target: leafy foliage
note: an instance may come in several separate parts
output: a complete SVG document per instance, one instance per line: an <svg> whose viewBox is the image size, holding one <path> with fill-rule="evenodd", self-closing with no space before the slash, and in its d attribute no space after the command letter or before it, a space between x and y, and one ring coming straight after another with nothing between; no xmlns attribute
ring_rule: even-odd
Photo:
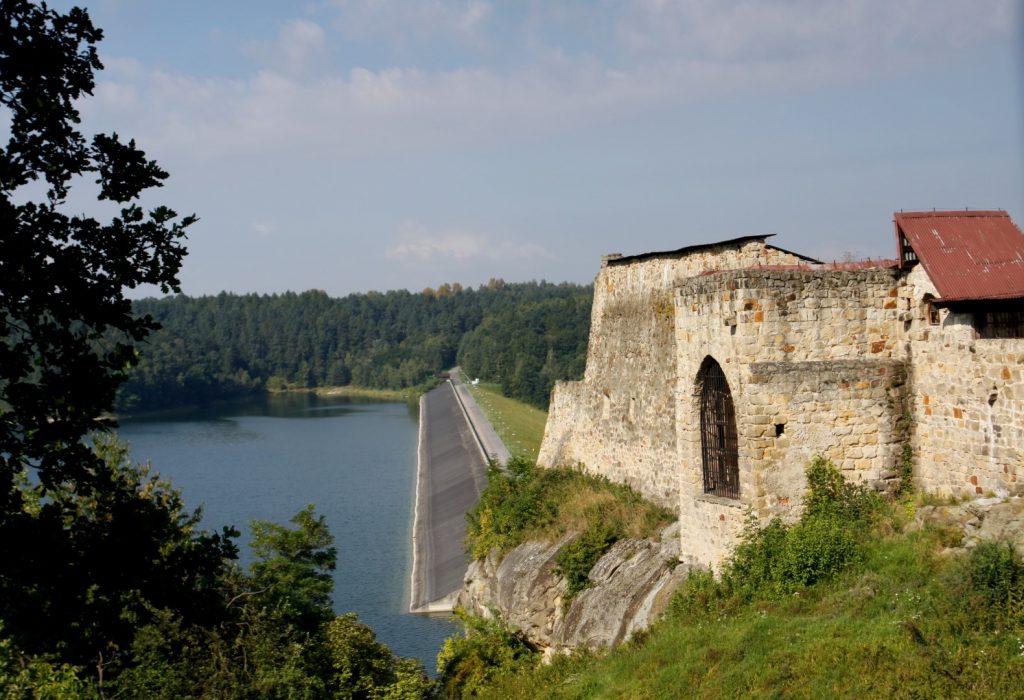
<svg viewBox="0 0 1024 700"><path fill-rule="evenodd" d="M137 627L130 647L111 668L107 687L128 698L208 697L215 698L281 697L416 698L431 696L434 687L417 661L395 657L354 614L335 617L330 607L335 552L329 530L310 506L293 516L291 528L260 521L252 522L254 562L247 573L225 563L218 576L220 614L190 622L170 609L152 610L146 621Z"/></svg>
<svg viewBox="0 0 1024 700"><path fill-rule="evenodd" d="M804 502L804 519L819 517L834 517L848 522L853 526L862 527L870 524L871 518L878 513L881 503L880 496L865 485L847 482L831 462L819 456L814 456L805 470L808 486Z"/></svg>
<svg viewBox="0 0 1024 700"><path fill-rule="evenodd" d="M235 567L234 530L213 534L198 529L199 512L188 513L177 490L128 459L127 449L97 431L111 427L101 416L112 408L115 392L137 359L136 348L159 325L149 314L135 314L123 290L153 283L165 293L177 290L185 230L193 221L159 205L147 213L136 203L146 190L160 185L167 175L133 143L103 133L88 140L78 130L77 101L91 93L100 64L95 45L102 35L81 8L62 13L26 0L0 2L0 103L7 143L0 151L0 626L0 694L5 698L183 698L317 698L343 693L346 679L337 677L329 660L341 653L328 644L326 629L355 622L333 623L329 602L334 553L324 522L310 510L299 512L294 530L259 522L256 527L257 562L248 574ZM432 689L416 663L391 658L392 674L379 684L364 684L373 697L421 697ZM111 203L120 211L108 222L66 213L70 187L95 175L96 199ZM385 655L382 647L357 636L344 650L349 657Z"/></svg>
<svg viewBox="0 0 1024 700"><path fill-rule="evenodd" d="M829 467L817 463L809 483L818 490L804 519L788 527L778 521L749 529L718 581L710 571L693 570L672 601L669 615L636 640L603 654L585 653L492 677L476 690L476 697L510 699L609 697L794 697L802 698L1017 697L1024 668L1024 566L1012 546L981 542L967 555L949 555L946 528L927 526L902 534L906 502L883 502L862 488L844 487ZM856 547L853 556L829 557L851 540ZM860 513L860 521L839 519L836 513ZM790 537L807 523L812 523L796 541Z"/></svg>
<svg viewBox="0 0 1024 700"><path fill-rule="evenodd" d="M739 542L723 568L720 583L705 574L693 573L672 604L678 615L687 611L705 613L719 604L734 605L739 601L747 601L786 594L831 579L860 558L871 528L883 505L878 495L862 485L848 483L831 463L820 457L814 457L806 468L808 488L800 521L788 526L776 517L763 527L750 513Z"/></svg>
<svg viewBox="0 0 1024 700"><path fill-rule="evenodd" d="M296 527L291 529L269 521L253 521L250 526L253 534L252 549L256 559L252 566L253 584L286 610L289 617L293 617L301 629L313 630L333 617L330 598L333 587L332 574L336 566L336 550L323 516L315 516L313 505L309 505L290 520Z"/></svg>
<svg viewBox="0 0 1024 700"><path fill-rule="evenodd" d="M52 663L41 657L27 657L14 649L11 640L0 638L0 700L19 700L23 698L33 698L39 700L77 700L94 696L87 683L80 678L78 670L67 664L58 664Z"/></svg>
<svg viewBox="0 0 1024 700"><path fill-rule="evenodd" d="M63 481L52 488L24 483L23 512L8 515L10 531L19 538L3 563L7 574L0 577L0 615L10 636L21 649L36 654L59 653L63 660L80 666L118 658L131 644L137 627L148 623L156 610L171 610L188 623L216 619L222 604L218 582L226 562L237 556L230 529L216 535L196 530L199 512L186 512L179 492L144 468L130 463L126 447L105 436L95 437L96 462L86 468L77 482Z"/></svg>
<svg viewBox="0 0 1024 700"><path fill-rule="evenodd" d="M116 135L96 135L90 142L78 129L77 101L93 91L95 71L101 67L94 44L103 36L84 11L77 8L63 14L25 0L13 0L0 5L0 97L8 140L0 152L0 529L5 525L5 514L20 512L12 480L24 468L35 468L45 489L80 474L95 460L80 438L97 427L96 418L111 407L117 386L135 360L134 346L156 327L151 318L135 316L123 290L149 283L168 291L178 289L177 275L184 251L181 241L194 216L177 220L172 210L159 206L146 213L136 202L144 191L160 185L167 175L132 142L124 145ZM72 181L91 174L96 176L97 198L120 206L119 214L107 222L65 212ZM0 541L10 541L11 535L0 530Z"/></svg>
<svg viewBox="0 0 1024 700"><path fill-rule="evenodd" d="M899 479L896 496L907 496L913 493L914 489L913 478L914 471L913 466L913 449L910 443L908 442L903 445L900 460L898 466L898 475Z"/></svg>
<svg viewBox="0 0 1024 700"><path fill-rule="evenodd" d="M332 697L341 699L376 698L394 700L430 697L435 686L426 676L422 667L416 661L395 657L385 645L377 642L373 630L358 621L354 613L337 617L326 626L326 644L334 677L332 685Z"/></svg>
<svg viewBox="0 0 1024 700"><path fill-rule="evenodd" d="M459 346L458 361L469 375L497 382L506 396L516 398L546 410L555 380L581 378L585 367L592 296L590 287L579 287L571 294L552 295L548 298L528 299L519 304L498 309L482 319L479 325L464 336Z"/></svg>
<svg viewBox="0 0 1024 700"><path fill-rule="evenodd" d="M494 611L490 619L472 615L458 609L456 613L462 622L465 632L447 639L438 657L439 683L446 697L455 699L474 696L496 678L503 675L509 675L536 665L539 655Z"/></svg>
<svg viewBox="0 0 1024 700"><path fill-rule="evenodd" d="M487 484L473 510L467 514L467 540L470 553L476 559L483 559L493 547L504 553L524 540L523 534L530 528L539 526L551 521L557 511L557 504L545 488L545 479L542 472L532 463L520 458L514 458L508 461L506 472L492 462L488 467Z"/></svg>

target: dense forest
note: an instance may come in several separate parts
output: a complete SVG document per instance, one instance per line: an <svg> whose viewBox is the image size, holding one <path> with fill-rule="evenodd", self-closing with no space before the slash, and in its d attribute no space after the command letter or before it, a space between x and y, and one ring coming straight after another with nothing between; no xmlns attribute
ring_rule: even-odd
<svg viewBox="0 0 1024 700"><path fill-rule="evenodd" d="M452 283L418 293L405 291L373 292L333 298L321 291L267 295L174 296L133 302L136 315L150 317L162 326L140 347L141 360L120 390L117 406L120 411L147 410L207 402L257 391L301 387L353 385L366 388L399 389L421 385L438 373L458 363L471 375L500 383L507 394L545 409L554 380L581 377L585 361L592 291L589 286L535 282L511 284L494 280L474 290Z"/></svg>

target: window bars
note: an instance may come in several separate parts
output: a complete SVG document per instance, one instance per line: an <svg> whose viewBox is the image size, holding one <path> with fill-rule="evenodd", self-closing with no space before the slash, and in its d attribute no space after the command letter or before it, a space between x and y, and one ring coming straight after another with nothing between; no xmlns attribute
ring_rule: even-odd
<svg viewBox="0 0 1024 700"><path fill-rule="evenodd" d="M700 414L704 493L735 499L739 497L738 442L734 404L725 376L719 364L712 360L705 370L701 389Z"/></svg>

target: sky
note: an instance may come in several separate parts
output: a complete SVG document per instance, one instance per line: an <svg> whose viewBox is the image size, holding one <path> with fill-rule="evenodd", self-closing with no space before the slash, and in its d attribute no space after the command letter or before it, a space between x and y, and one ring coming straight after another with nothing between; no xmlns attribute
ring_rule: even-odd
<svg viewBox="0 0 1024 700"><path fill-rule="evenodd" d="M894 210L1003 209L1024 226L1024 0L310 0L92 0L84 5L106 36L98 48L104 65L93 95L79 102L84 129L130 136L171 175L164 187L146 199L201 218L190 230L181 290L190 295L322 289L335 296L371 290L422 289L451 281L474 287L490 279L591 282L602 254L649 252L757 234L777 234L772 244L822 259L895 257ZM83 196L68 203L86 212L94 206ZM61 11L78 3L50 2Z"/></svg>

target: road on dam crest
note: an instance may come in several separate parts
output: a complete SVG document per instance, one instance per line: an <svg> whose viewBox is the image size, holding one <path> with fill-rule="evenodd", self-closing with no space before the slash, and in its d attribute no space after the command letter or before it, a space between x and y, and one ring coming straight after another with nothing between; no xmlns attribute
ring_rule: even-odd
<svg viewBox="0 0 1024 700"><path fill-rule="evenodd" d="M465 390L457 392L452 382L445 382L421 397L416 498L413 532L414 558L410 607L411 612L450 612L455 593L461 588L467 565L463 544L466 530L465 514L476 504L486 483L486 448L492 456L505 448L502 444L497 450L489 438L485 448L479 436L493 430Z"/></svg>

